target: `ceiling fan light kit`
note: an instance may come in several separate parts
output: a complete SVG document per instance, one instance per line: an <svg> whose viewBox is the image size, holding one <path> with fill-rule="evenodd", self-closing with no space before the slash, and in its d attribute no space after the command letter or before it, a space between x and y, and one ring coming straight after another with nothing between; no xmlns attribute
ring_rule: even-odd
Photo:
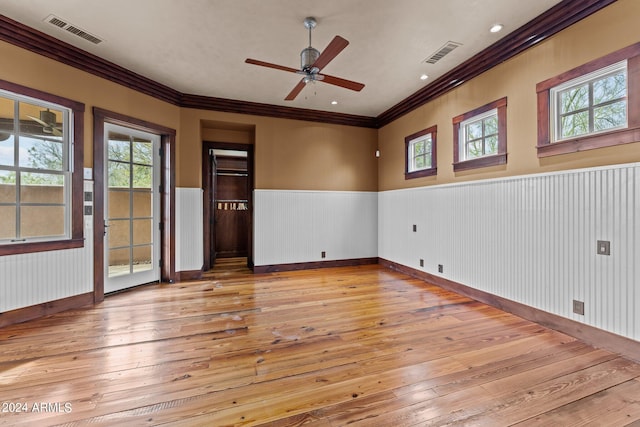
<svg viewBox="0 0 640 427"><path fill-rule="evenodd" d="M322 53L311 46L311 32L317 25L316 19L312 17L306 17L303 22L304 26L309 30L309 46L301 51L300 55L301 59L301 66L299 70L292 68L249 58L245 60L246 63L295 73L303 76L302 78L294 88L287 96L284 100L294 100L308 82L320 81L355 91L359 91L364 88L364 84L324 74L320 74L320 71L342 51L349 44L348 40L336 35Z"/></svg>

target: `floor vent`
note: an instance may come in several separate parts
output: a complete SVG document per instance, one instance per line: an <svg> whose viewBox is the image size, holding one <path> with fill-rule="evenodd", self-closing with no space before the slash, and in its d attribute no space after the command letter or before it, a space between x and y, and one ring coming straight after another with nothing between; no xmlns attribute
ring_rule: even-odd
<svg viewBox="0 0 640 427"><path fill-rule="evenodd" d="M101 43L103 40L74 25L70 24L64 20L54 15L50 15L43 21L53 25L57 27L65 30L92 43L97 44Z"/></svg>
<svg viewBox="0 0 640 427"><path fill-rule="evenodd" d="M426 63L433 64L437 62L456 48L463 44L455 42L449 41L439 49L433 54L425 60Z"/></svg>

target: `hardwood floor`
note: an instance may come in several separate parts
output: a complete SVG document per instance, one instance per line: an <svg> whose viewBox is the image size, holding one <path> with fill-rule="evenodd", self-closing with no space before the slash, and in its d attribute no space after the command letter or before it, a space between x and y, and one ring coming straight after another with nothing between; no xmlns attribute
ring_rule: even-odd
<svg viewBox="0 0 640 427"><path fill-rule="evenodd" d="M431 425L512 426L611 426L640 425L640 365L603 350L596 349L570 337L376 265L254 275L241 265L226 269L215 269L202 280L168 285L151 285L109 297L96 307L70 311L39 320L0 329L0 411L0 425L23 426L66 425L152 425L205 426L257 425L270 426L424 426Z"/></svg>

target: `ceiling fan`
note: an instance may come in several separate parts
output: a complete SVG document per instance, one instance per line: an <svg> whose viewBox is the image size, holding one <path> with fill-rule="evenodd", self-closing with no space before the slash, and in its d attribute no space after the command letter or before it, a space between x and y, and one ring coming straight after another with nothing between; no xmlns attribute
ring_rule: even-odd
<svg viewBox="0 0 640 427"><path fill-rule="evenodd" d="M56 115L48 109L40 111L38 118L31 116L26 116L42 125L42 132L46 134L52 134L56 136L62 136L63 134L61 128L57 127Z"/></svg>
<svg viewBox="0 0 640 427"><path fill-rule="evenodd" d="M300 54L301 60L301 68L297 69L248 58L244 61L247 63L294 73L304 76L287 96L284 100L294 100L308 82L312 82L319 81L355 91L359 91L364 88L364 84L325 74L320 74L320 71L342 51L350 43L340 36L336 35L322 53L311 46L311 31L318 25L314 17L308 17L303 20L304 25L309 31L309 47L302 50Z"/></svg>

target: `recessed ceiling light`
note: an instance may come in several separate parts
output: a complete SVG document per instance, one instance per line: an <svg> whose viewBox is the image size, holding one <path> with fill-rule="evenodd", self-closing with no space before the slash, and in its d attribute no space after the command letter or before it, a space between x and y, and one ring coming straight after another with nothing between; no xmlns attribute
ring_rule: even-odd
<svg viewBox="0 0 640 427"><path fill-rule="evenodd" d="M492 33L496 33L502 30L504 25L497 23L490 28L490 32Z"/></svg>
<svg viewBox="0 0 640 427"><path fill-rule="evenodd" d="M424 74L423 73L420 77L421 80L425 80L428 79L428 75Z"/></svg>
<svg viewBox="0 0 640 427"><path fill-rule="evenodd" d="M338 101L334 100L332 101L331 102L332 105L337 105L338 103Z"/></svg>

